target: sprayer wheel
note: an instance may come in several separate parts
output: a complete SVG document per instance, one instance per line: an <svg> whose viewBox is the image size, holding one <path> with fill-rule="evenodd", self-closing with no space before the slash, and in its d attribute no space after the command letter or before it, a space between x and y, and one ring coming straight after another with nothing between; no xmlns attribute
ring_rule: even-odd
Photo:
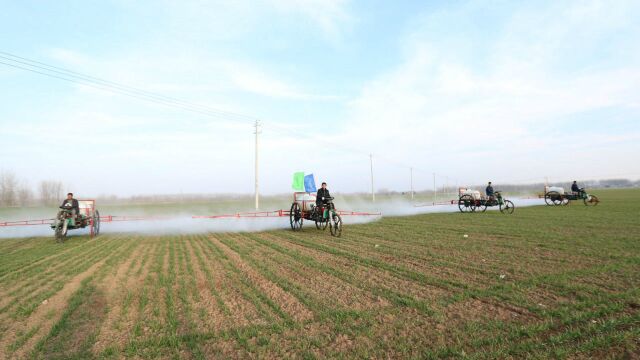
<svg viewBox="0 0 640 360"><path fill-rule="evenodd" d="M290 224L291 228L293 231L297 231L301 229L303 222L302 212L298 203L294 202L291 207L290 212Z"/></svg>

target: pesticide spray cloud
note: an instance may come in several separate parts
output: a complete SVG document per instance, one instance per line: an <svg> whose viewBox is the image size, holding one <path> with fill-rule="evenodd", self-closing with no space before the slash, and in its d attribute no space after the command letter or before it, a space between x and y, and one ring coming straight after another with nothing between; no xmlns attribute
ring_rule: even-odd
<svg viewBox="0 0 640 360"><path fill-rule="evenodd" d="M172 216L158 220L150 220L111 222L101 223L101 233L133 233L158 235L169 234L189 234L213 232L254 232L283 229L289 229L289 217L261 218L238 218L194 219L189 215L182 215ZM385 216L407 216L434 213L454 213L458 212L457 204L429 206L415 206L409 202L400 200L392 200L374 203L364 200L352 200L341 202L341 209L351 211L381 212L382 216L343 216L344 225L372 222L378 220ZM39 226L0 227L0 238L37 237L52 236L53 232L49 226L41 225ZM544 201L540 199L511 199L515 204L517 208L540 205L544 205ZM69 234L73 236L90 234L88 228L77 230L70 230ZM304 226L312 225L310 221L305 221ZM487 210L498 210L497 206Z"/></svg>

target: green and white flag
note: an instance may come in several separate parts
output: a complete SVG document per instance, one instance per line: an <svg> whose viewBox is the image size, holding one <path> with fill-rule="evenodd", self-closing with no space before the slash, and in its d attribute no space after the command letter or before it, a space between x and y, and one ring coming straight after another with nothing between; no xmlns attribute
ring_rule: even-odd
<svg viewBox="0 0 640 360"><path fill-rule="evenodd" d="M305 173L303 172L295 172L293 175L293 181L292 186L293 190L298 191L305 191L304 182Z"/></svg>

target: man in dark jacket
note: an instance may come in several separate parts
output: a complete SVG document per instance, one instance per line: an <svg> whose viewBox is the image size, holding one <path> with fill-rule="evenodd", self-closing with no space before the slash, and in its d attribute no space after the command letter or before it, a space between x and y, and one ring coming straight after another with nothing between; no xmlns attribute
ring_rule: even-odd
<svg viewBox="0 0 640 360"><path fill-rule="evenodd" d="M573 181L573 183L571 187L571 191L575 193L579 193L581 191L579 187L578 186L576 181Z"/></svg>
<svg viewBox="0 0 640 360"><path fill-rule="evenodd" d="M60 207L62 209L71 209L71 213L75 219L76 216L79 212L79 204L77 200L73 198L73 193L68 193L66 198L63 202Z"/></svg>
<svg viewBox="0 0 640 360"><path fill-rule="evenodd" d="M331 196L328 189L327 190L327 186L326 182L321 183L321 187L317 192L316 201L316 205L319 206L323 206L328 198L332 197Z"/></svg>
<svg viewBox="0 0 640 360"><path fill-rule="evenodd" d="M486 196L490 199L492 199L494 195L494 190L491 182L488 182L488 185L485 190L486 192Z"/></svg>

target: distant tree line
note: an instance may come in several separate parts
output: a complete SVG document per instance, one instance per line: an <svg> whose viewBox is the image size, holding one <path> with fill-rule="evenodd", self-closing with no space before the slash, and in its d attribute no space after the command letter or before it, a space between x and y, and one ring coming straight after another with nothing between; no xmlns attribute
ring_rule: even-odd
<svg viewBox="0 0 640 360"><path fill-rule="evenodd" d="M50 206L58 203L64 197L64 185L61 181L51 180L40 181L34 191L25 180L21 179L13 172L0 169L0 207L13 207L43 205ZM162 203L191 202L228 199L239 199L248 196L247 194L160 194L154 195L133 196L126 198L120 198L115 195L101 195L96 198L102 203ZM628 179L607 179L603 180L591 180L579 181L580 186L590 189L599 188L640 188L640 180L633 181ZM546 185L542 183L530 184L501 184L494 182L495 188L508 193L541 193ZM379 189L376 193L382 195L409 195L411 191L398 191L386 189ZM443 187L437 187L437 193L450 194L456 194L458 189L453 186ZM571 187L571 182L557 182L549 185L561 186L567 189ZM414 191L415 194L433 194L433 190L424 190ZM485 184L468 187L476 189L483 189ZM362 192L362 196L368 196L369 193Z"/></svg>
<svg viewBox="0 0 640 360"><path fill-rule="evenodd" d="M38 184L36 196L26 180L21 179L13 172L4 170L0 170L0 207L11 207L37 205L51 205L57 203L63 197L63 183L60 181L47 180L49 181L42 181Z"/></svg>

